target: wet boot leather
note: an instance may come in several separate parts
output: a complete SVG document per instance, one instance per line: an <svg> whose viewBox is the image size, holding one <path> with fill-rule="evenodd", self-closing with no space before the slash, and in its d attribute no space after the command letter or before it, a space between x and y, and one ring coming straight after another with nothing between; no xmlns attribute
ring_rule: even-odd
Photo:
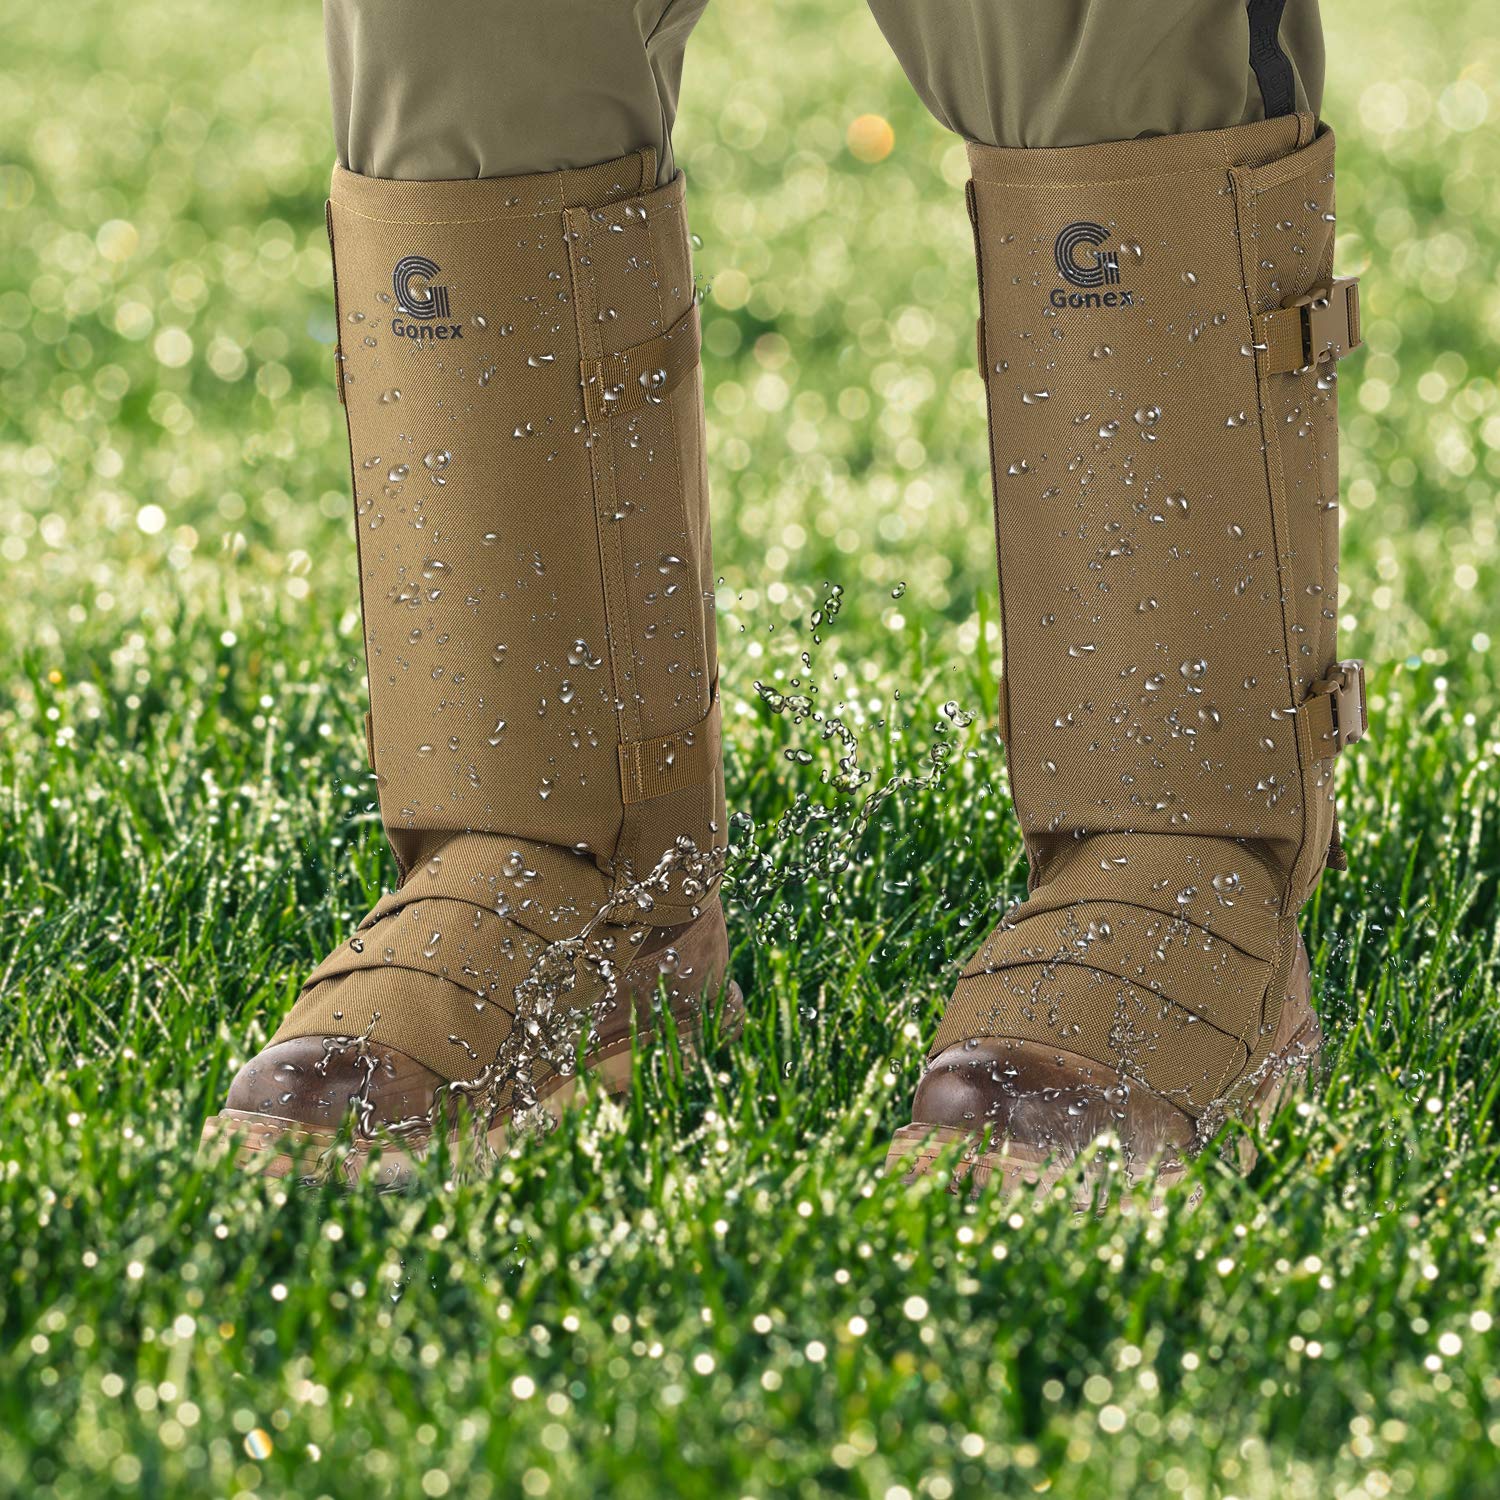
<svg viewBox="0 0 1500 1500"><path fill-rule="evenodd" d="M283 1138L321 1149L352 1113L358 1142L393 1131L420 1144L444 1097L463 1098L489 1121L554 1095L569 1082L582 1017L592 1019L589 1062L627 1071L632 1023L650 1029L662 998L685 1028L724 982L728 949L716 888L724 815L697 310L681 175L660 188L650 150L593 167L520 177L431 182L379 180L336 169L328 209L338 316L338 385L348 420L370 699L366 746L400 883L313 972L268 1047L240 1072L208 1133L234 1133L245 1163L276 1174L295 1168Z"/></svg>
<svg viewBox="0 0 1500 1500"><path fill-rule="evenodd" d="M920 1171L955 1142L973 1184L994 1175L1044 1183L1100 1134L1118 1136L1131 1171L1163 1163L1166 1177L1235 1109L1268 1110L1285 1071L1308 1059L1319 1038L1296 916L1338 848L1333 786L1337 755L1364 732L1363 671L1336 657L1338 506L1335 362L1360 343L1356 286L1332 277L1334 137L1306 114L1219 131L1058 150L972 147L969 192L981 287L980 349L989 403L1005 666L1001 697L1011 790L1030 861L1029 890L964 968L936 1036L891 1166Z"/></svg>

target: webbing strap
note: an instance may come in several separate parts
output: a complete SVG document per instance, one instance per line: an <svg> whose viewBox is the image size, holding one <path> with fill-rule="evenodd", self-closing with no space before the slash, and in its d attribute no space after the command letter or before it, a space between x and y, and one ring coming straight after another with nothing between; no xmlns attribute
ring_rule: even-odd
<svg viewBox="0 0 1500 1500"><path fill-rule="evenodd" d="M475 906L472 902L441 897L429 897L362 926L312 970L303 986L302 994L329 980L366 971L397 968L445 979L475 995L487 996L497 977L509 982L496 986L496 1001L513 1010L510 992L527 972L546 941L493 911Z"/></svg>
<svg viewBox="0 0 1500 1500"><path fill-rule="evenodd" d="M1135 983L1243 1042L1246 1018L1258 1017L1274 964L1267 957L1242 951L1223 937L1176 914L1129 902L1092 902L1033 916L1023 904L1017 921L998 930L963 971L962 979L1041 965L1051 973L1064 964L1089 974Z"/></svg>
<svg viewBox="0 0 1500 1500"><path fill-rule="evenodd" d="M1280 46L1279 31L1286 0L1247 0L1249 31L1249 60L1259 86L1267 119L1293 113L1296 108L1294 67Z"/></svg>
<svg viewBox="0 0 1500 1500"><path fill-rule="evenodd" d="M716 697L708 715L688 729L646 740L621 743L618 748L623 799L627 805L649 800L692 785L709 783L715 772L721 754L722 734L720 701Z"/></svg>
<svg viewBox="0 0 1500 1500"><path fill-rule="evenodd" d="M581 361L581 376L586 414L592 423L664 401L685 375L700 363L701 331L697 302L666 332L613 354Z"/></svg>
<svg viewBox="0 0 1500 1500"><path fill-rule="evenodd" d="M1327 678L1313 686L1299 713L1305 718L1313 753L1320 758L1339 754L1343 748L1362 740L1368 729L1364 665L1360 660L1341 661Z"/></svg>
<svg viewBox="0 0 1500 1500"><path fill-rule="evenodd" d="M1362 345L1358 288L1358 278L1341 278L1290 305L1258 316L1256 342L1265 349L1265 367L1269 373L1287 373L1304 370L1319 362L1341 359Z"/></svg>

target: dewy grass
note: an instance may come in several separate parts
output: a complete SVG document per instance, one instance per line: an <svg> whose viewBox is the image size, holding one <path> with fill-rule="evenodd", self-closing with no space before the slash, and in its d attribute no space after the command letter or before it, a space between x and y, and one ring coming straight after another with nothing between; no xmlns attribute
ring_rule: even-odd
<svg viewBox="0 0 1500 1500"><path fill-rule="evenodd" d="M69 11L71 51L43 11L10 21L11 87L0 95L0 474L7 603L0 626L0 1039L10 1084L0 1108L0 1492L33 1495L876 1495L1482 1496L1500 1488L1497 900L1496 598L1500 324L1486 271L1500 252L1489 188L1500 169L1500 45L1479 0L1329 2L1331 118L1341 135L1341 268L1366 275L1368 351L1345 378L1344 643L1373 662L1373 735L1339 768L1351 871L1327 877L1305 920L1328 1043L1319 1087L1275 1119L1248 1181L1205 1154L1191 1213L1075 1216L1064 1202L1002 1206L879 1175L957 963L1025 883L993 722L993 578L961 152L923 118L860 6L717 0L695 41L679 140L701 237L732 832L726 898L749 1021L698 1063L655 1053L618 1106L593 1101L477 1179L437 1155L407 1193L285 1191L194 1160L198 1128L301 981L392 878L362 760L360 648L320 201L328 156L315 10L284 0L204 19L178 0L135 14L88 0ZM891 122L896 150L873 166L844 149L848 123L872 112Z"/></svg>

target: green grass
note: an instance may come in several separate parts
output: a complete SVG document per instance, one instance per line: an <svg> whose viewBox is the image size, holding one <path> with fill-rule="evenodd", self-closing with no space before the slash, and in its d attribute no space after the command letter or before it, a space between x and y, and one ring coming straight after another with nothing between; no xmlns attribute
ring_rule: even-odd
<svg viewBox="0 0 1500 1500"><path fill-rule="evenodd" d="M992 724L995 634L986 459L961 150L926 119L855 0L717 0L692 46L679 140L711 295L705 322L734 839L726 897L750 1024L701 1066L653 1059L621 1115L593 1105L480 1181L445 1186L442 1162L408 1195L282 1193L193 1162L199 1125L318 959L392 878L362 767L360 642L320 199L329 157L316 8L289 0L212 12L174 0L142 10L88 1L8 21L9 82L0 103L0 525L0 1058L0 1492L24 1495L1003 1495L1470 1497L1500 1493L1500 1161L1497 689L1500 259L1500 40L1488 0L1328 0L1331 119L1341 134L1341 262L1365 275L1368 349L1345 378L1343 642L1372 661L1374 734L1340 771L1352 870L1328 877L1305 922L1329 1043L1327 1081L1273 1124L1248 1182L1203 1158L1199 1207L1160 1219L975 1203L880 1176L954 969L1025 879ZM803 693L855 731L860 767L895 790L866 825L819 718L772 712L755 685ZM897 149L872 167L843 148L848 121L867 111L892 120ZM843 589L836 619L810 626L833 584Z"/></svg>

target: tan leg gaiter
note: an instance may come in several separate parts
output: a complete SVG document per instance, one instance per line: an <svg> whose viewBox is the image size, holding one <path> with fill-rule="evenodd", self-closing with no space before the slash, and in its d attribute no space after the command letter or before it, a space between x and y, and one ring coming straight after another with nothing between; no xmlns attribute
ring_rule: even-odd
<svg viewBox="0 0 1500 1500"><path fill-rule="evenodd" d="M517 988L546 942L573 936L604 907L630 899L611 919L663 927L690 922L715 904L710 889L724 825L697 316L681 177L658 189L652 151L578 171L462 182L401 183L335 171L328 216L335 263L341 382L348 417L371 700L370 747L384 821L403 881L316 971L275 1039L365 1033L444 1077L471 1076L509 1033ZM681 861L650 892L633 891L665 857Z"/></svg>
<svg viewBox="0 0 1500 1500"><path fill-rule="evenodd" d="M1031 890L964 968L890 1161L921 1171L946 1143L989 1135L991 1147L964 1152L978 1185L995 1172L1033 1177L1111 1131L1137 1162L1191 1151L1231 1106L1264 1112L1318 1035L1296 915L1337 844L1331 785L1335 754L1363 732L1362 673L1335 659L1337 485L1335 361L1359 342L1356 289L1332 278L1332 136L1315 125L1324 75L1317 0L937 0L869 2L924 103L970 143L970 201L981 290L980 354L988 395L1006 674L1000 697L1012 792L1031 860Z"/></svg>
<svg viewBox="0 0 1500 1500"><path fill-rule="evenodd" d="M1337 660L1337 421L1334 361L1359 342L1356 290L1333 279L1333 135L1302 113L1226 130L1056 150L970 149L970 199L981 285L980 348L989 401L1005 663L1002 697L1011 787L1032 863L1031 891L967 965L932 1045L933 1066L918 1092L915 1120L954 1127L1051 1130L1054 1148L1069 1140L1067 1124L1015 1103L1029 1073L1046 1072L1057 1098L1086 1074L1110 1094L1090 1128L1121 1126L1132 1084L1145 1088L1157 1139L1177 1140L1264 1060L1278 1036L1288 995L1307 1005L1295 916L1323 870L1334 834L1334 757L1363 731L1362 676ZM1164 1128L1161 1105L1185 1128Z"/></svg>
<svg viewBox="0 0 1500 1500"><path fill-rule="evenodd" d="M498 1149L513 1110L536 1103L554 1112L568 1096L582 1030L586 1065L607 1092L628 1087L636 1032L647 1041L667 1010L691 1047L707 999L732 1026L738 1006L717 890L725 828L697 309L681 178L668 163L683 45L706 0L482 0L325 0L338 157L326 218L335 268L338 391L347 413L370 703L366 745L401 882L312 973L270 1044L240 1070L204 1138L234 1137L243 1166L278 1177L323 1161L350 1113L363 1142L337 1169L354 1178L370 1158L367 1141L394 1133L404 1145L381 1171L394 1184L461 1098Z"/></svg>

